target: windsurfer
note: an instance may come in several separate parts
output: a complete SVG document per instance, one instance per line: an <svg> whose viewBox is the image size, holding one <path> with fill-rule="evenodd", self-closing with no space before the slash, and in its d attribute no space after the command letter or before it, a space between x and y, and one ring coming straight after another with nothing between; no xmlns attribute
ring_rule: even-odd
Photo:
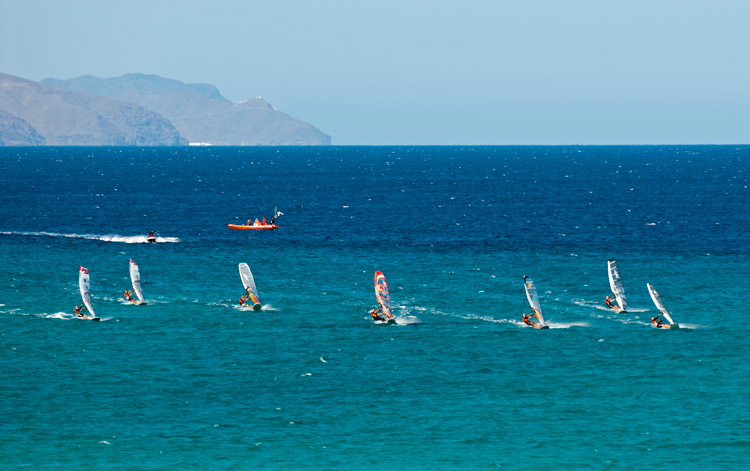
<svg viewBox="0 0 750 471"><path fill-rule="evenodd" d="M82 304L82 305L79 306L77 303L74 308L75 315L78 317L86 317L84 313L81 311L86 309L86 306Z"/></svg>
<svg viewBox="0 0 750 471"><path fill-rule="evenodd" d="M661 313L656 316L651 316L651 322L654 327L661 328L666 327L667 325L663 320L661 317Z"/></svg>
<svg viewBox="0 0 750 471"><path fill-rule="evenodd" d="M387 320L379 315L383 313L382 312L379 308L375 308L370 311L370 313L373 320L373 321L380 322L384 322Z"/></svg>
<svg viewBox="0 0 750 471"><path fill-rule="evenodd" d="M605 304L609 307L613 309L615 308L615 305L613 303L613 297L607 296L605 300Z"/></svg>
<svg viewBox="0 0 750 471"><path fill-rule="evenodd" d="M244 294L240 297L239 302L240 306L244 306L246 301L250 299L250 296L246 294Z"/></svg>
<svg viewBox="0 0 750 471"><path fill-rule="evenodd" d="M523 313L522 319L524 323L530 326L537 328L540 326L534 321L532 321L530 316L525 313Z"/></svg>
<svg viewBox="0 0 750 471"><path fill-rule="evenodd" d="M132 302L134 301L132 297L135 293L134 294L134 290L130 290L130 291L126 289L124 292L124 298L128 301Z"/></svg>

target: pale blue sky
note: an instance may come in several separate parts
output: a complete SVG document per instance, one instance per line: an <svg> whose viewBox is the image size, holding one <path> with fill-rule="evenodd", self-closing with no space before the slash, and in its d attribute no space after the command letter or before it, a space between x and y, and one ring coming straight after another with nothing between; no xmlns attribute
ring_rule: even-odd
<svg viewBox="0 0 750 471"><path fill-rule="evenodd" d="M89 74L105 78L132 72L151 73L192 83L212 83L231 101L261 95L280 110L311 123L332 136L334 144L636 144L661 143L750 143L750 0L659 0L377 1L331 0L207 1L0 0L0 71L34 80L52 77L64 79Z"/></svg>

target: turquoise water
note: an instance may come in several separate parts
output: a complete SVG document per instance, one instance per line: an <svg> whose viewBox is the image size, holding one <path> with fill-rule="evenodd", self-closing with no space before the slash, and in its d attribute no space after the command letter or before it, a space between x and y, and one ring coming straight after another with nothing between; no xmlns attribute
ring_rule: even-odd
<svg viewBox="0 0 750 471"><path fill-rule="evenodd" d="M5 282L0 290L0 469L741 469L750 466L749 372L747 340L750 219L750 147L380 147L147 149L0 149L0 274ZM372 283L375 269L387 276L399 325L372 325L367 311L375 305ZM627 315L605 309L607 258L617 258L630 306ZM524 327L519 314L529 311L522 284L524 274L535 280L550 331ZM243 261L251 267L265 308L258 313L236 307L242 288L236 266ZM89 269L97 323L72 318L72 306L80 301L76 276L81 265ZM648 317L657 314L644 285L655 285L681 331L651 329ZM130 257L139 263L147 306L133 306L122 301ZM270 215L276 205L284 213L275 232L229 231L225 224ZM161 243L145 244L147 231L156 230Z"/></svg>

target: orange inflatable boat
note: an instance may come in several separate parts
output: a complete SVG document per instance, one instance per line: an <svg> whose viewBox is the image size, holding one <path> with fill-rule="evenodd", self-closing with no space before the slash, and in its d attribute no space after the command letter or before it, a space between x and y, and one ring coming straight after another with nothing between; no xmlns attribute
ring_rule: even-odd
<svg viewBox="0 0 750 471"><path fill-rule="evenodd" d="M276 230L279 226L272 224L268 224L264 225L260 224L256 225L246 225L232 224L228 224L228 229L239 230Z"/></svg>

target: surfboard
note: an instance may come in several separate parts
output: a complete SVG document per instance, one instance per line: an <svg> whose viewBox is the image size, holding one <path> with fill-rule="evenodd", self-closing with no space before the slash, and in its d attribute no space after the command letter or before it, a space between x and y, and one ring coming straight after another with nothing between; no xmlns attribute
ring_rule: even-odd
<svg viewBox="0 0 750 471"><path fill-rule="evenodd" d="M136 262L130 259L129 264L130 275L133 289L138 299L132 299L133 303L138 305L145 304L145 300L143 294L140 277L139 268Z"/></svg>
<svg viewBox="0 0 750 471"><path fill-rule="evenodd" d="M89 270L81 266L79 270L79 287L83 303L88 311L88 314L84 314L84 318L95 321L99 321L101 319L96 316L93 307L90 294L90 283Z"/></svg>
<svg viewBox="0 0 750 471"><path fill-rule="evenodd" d="M395 323L395 319L392 313L392 308L391 299L387 282L383 273L379 271L375 271L374 283L375 295L381 310L387 317L387 323Z"/></svg>
<svg viewBox="0 0 750 471"><path fill-rule="evenodd" d="M647 288L652 299L655 305L660 312L669 323L668 327L663 325L659 328L680 329L679 325L675 323L666 309L662 299L660 295L656 289L649 283L647 283Z"/></svg>
<svg viewBox="0 0 750 471"><path fill-rule="evenodd" d="M538 329L548 329L549 327L544 320L536 288L532 280L526 276L524 276L524 282L525 290L527 298L539 321Z"/></svg>
<svg viewBox="0 0 750 471"><path fill-rule="evenodd" d="M245 263L240 263L238 266L240 275L243 285L253 304L252 306L254 310L261 310L261 305L258 292L255 284L253 276L247 264Z"/></svg>
<svg viewBox="0 0 750 471"><path fill-rule="evenodd" d="M608 260L608 276L611 290L616 299L616 303L620 306L611 308L617 312L626 312L627 306L627 302L625 292L619 270L615 260Z"/></svg>

